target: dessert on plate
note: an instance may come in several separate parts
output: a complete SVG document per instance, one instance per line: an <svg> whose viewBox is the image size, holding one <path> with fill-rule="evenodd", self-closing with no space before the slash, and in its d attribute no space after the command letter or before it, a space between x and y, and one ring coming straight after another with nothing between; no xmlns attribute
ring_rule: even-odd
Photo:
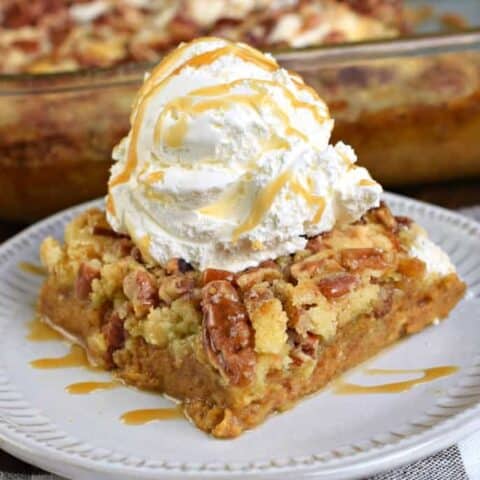
<svg viewBox="0 0 480 480"><path fill-rule="evenodd" d="M159 391L177 399L195 425L217 437L231 438L262 422L269 414L290 408L297 400L325 386L333 378L399 339L447 316L466 290L446 254L429 240L424 230L407 217L395 217L381 200L382 189L365 168L357 167L354 151L344 143L329 144L333 123L325 103L298 75L280 68L273 58L248 46L214 38L201 38L177 48L146 76L132 109L130 133L115 147L105 212L94 208L81 214L66 227L64 245L49 237L41 245L41 258L49 273L40 295L39 310L44 321L84 347L92 363L111 370L128 384Z"/></svg>

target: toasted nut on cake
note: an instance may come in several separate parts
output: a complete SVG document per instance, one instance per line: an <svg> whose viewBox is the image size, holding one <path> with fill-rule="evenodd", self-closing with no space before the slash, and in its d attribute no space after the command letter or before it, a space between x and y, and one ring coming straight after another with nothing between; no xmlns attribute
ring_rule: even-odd
<svg viewBox="0 0 480 480"><path fill-rule="evenodd" d="M181 296L189 292L193 291L195 285L195 281L193 277L182 274L178 274L166 277L161 281L160 286L158 291L160 299L169 304Z"/></svg>
<svg viewBox="0 0 480 480"><path fill-rule="evenodd" d="M210 282L203 288L202 297L203 321L202 326L203 341L204 347L211 362L233 384L242 384L247 383L253 378L255 365L254 340L253 330L245 308L241 302L238 293L229 282L222 280Z"/></svg>
<svg viewBox="0 0 480 480"><path fill-rule="evenodd" d="M392 231L397 231L397 222L395 218L390 211L383 201L379 207L371 211L371 213L377 222L380 223L388 229Z"/></svg>
<svg viewBox="0 0 480 480"><path fill-rule="evenodd" d="M189 271L193 270L193 266L182 258L171 258L165 266L165 270L167 274L185 273Z"/></svg>
<svg viewBox="0 0 480 480"><path fill-rule="evenodd" d="M272 261L262 262L259 267L250 268L236 275L236 282L242 290L246 290L257 284L264 282L270 282L276 279L282 279L282 274L277 264Z"/></svg>
<svg viewBox="0 0 480 480"><path fill-rule="evenodd" d="M297 280L301 278L312 278L318 274L322 272L339 272L343 270L341 265L333 258L327 258L316 260L310 260L307 258L306 260L293 264L290 269L290 272L293 278Z"/></svg>
<svg viewBox="0 0 480 480"><path fill-rule="evenodd" d="M92 290L91 284L93 280L100 277L100 271L96 268L86 263L82 263L77 274L75 285L75 292L78 299L83 300L87 299Z"/></svg>
<svg viewBox="0 0 480 480"><path fill-rule="evenodd" d="M318 281L317 285L323 295L328 299L340 297L348 293L357 285L358 281L357 277L351 274L345 273L337 273L324 278Z"/></svg>
<svg viewBox="0 0 480 480"><path fill-rule="evenodd" d="M123 280L123 290L125 295L132 303L133 309L137 315L144 315L152 308L156 307L159 301L158 296L158 292L155 277L146 271L142 270L136 270L129 273Z"/></svg>
<svg viewBox="0 0 480 480"><path fill-rule="evenodd" d="M295 364L299 365L309 358L316 358L319 342L319 337L310 333L306 333L305 335L301 335L293 329L288 329L287 333L288 335L288 342L291 347L290 355Z"/></svg>
<svg viewBox="0 0 480 480"><path fill-rule="evenodd" d="M113 352L123 346L125 339L125 331L123 327L124 321L117 313L111 311L106 317L106 323L102 326L102 331L104 335L107 346L107 356L106 361L109 366L113 366L113 362L112 358Z"/></svg>
<svg viewBox="0 0 480 480"><path fill-rule="evenodd" d="M341 263L346 269L354 271L363 270L367 268L371 269L380 270L387 268L389 264L383 251L377 248L347 248L340 252Z"/></svg>
<svg viewBox="0 0 480 480"><path fill-rule="evenodd" d="M218 269L209 268L202 272L201 281L201 285L206 285L211 282L221 280L225 280L229 282L232 282L234 278L234 274L229 271Z"/></svg>

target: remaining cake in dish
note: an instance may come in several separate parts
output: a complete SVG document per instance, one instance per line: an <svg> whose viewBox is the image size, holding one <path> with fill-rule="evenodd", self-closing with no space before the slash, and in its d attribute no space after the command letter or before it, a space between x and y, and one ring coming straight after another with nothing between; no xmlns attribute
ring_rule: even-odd
<svg viewBox="0 0 480 480"><path fill-rule="evenodd" d="M154 61L182 41L188 41L202 35L214 35L263 47L301 47L323 43L334 43L396 36L406 31L407 19L401 0L377 0L373 1L341 0L212 0L156 0L152 1L118 0L75 0L63 1L41 0L7 0L0 3L0 73L43 73L95 67L108 67L129 62Z"/></svg>
<svg viewBox="0 0 480 480"><path fill-rule="evenodd" d="M328 145L333 123L324 102L296 75L278 67L274 59L247 46L210 38L182 45L152 71L139 92L131 114L131 131L115 150L105 212L90 209L66 227L64 247L50 237L41 246L41 258L49 273L40 297L39 309L43 320L84 346L92 362L112 370L129 384L160 391L181 401L187 414L198 427L218 437L233 437L261 422L270 413L286 409L302 397L323 387L330 379L400 338L448 315L466 289L445 254L428 239L424 231L410 219L394 217L380 200L381 189L364 168L356 167L354 150L344 144Z"/></svg>

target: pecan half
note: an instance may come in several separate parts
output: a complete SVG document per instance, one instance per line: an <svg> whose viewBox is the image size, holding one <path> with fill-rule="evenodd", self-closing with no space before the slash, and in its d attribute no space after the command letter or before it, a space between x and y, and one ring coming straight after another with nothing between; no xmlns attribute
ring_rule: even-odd
<svg viewBox="0 0 480 480"><path fill-rule="evenodd" d="M381 288L377 305L376 305L373 313L376 318L380 318L388 314L392 310L393 304L394 288L391 286L382 286Z"/></svg>
<svg viewBox="0 0 480 480"><path fill-rule="evenodd" d="M270 282L276 279L282 278L282 275L278 266L275 262L271 261L264 262L258 267L249 268L235 276L236 283L242 290L246 290L252 287L253 285L264 282Z"/></svg>
<svg viewBox="0 0 480 480"><path fill-rule="evenodd" d="M326 234L321 234L316 236L309 239L306 246L306 249L316 253L329 247L328 246L324 241L330 237L330 233L324 233Z"/></svg>
<svg viewBox="0 0 480 480"><path fill-rule="evenodd" d="M124 322L117 313L110 312L106 317L106 323L103 325L102 330L107 346L107 356L106 360L108 365L113 368L113 360L112 358L114 351L122 347L125 341L125 331L123 327Z"/></svg>
<svg viewBox="0 0 480 480"><path fill-rule="evenodd" d="M403 227L408 228L412 225L413 221L410 217L402 216L395 216L395 219L398 225Z"/></svg>
<svg viewBox="0 0 480 480"><path fill-rule="evenodd" d="M337 272L342 271L342 266L333 258L326 258L318 260L310 260L307 258L306 260L293 264L290 269L290 273L293 278L298 279L307 277L311 278L318 274L322 272Z"/></svg>
<svg viewBox="0 0 480 480"><path fill-rule="evenodd" d="M169 304L181 296L192 291L195 286L195 281L193 277L180 274L169 276L161 280L160 286L158 292L160 299Z"/></svg>
<svg viewBox="0 0 480 480"><path fill-rule="evenodd" d="M119 233L110 228L103 226L99 225L95 225L92 230L93 235L95 235L113 238L117 239L121 238L126 239L130 239L130 236L126 234Z"/></svg>
<svg viewBox="0 0 480 480"><path fill-rule="evenodd" d="M199 28L197 24L186 16L181 12L174 18L173 18L169 25L169 32L173 39L175 43L182 41L188 41L194 38L200 34Z"/></svg>
<svg viewBox="0 0 480 480"><path fill-rule="evenodd" d="M417 258L402 258L399 263L398 270L401 274L411 278L418 278L422 277L425 273L426 267L425 263Z"/></svg>
<svg viewBox="0 0 480 480"><path fill-rule="evenodd" d="M397 223L394 216L392 214L386 204L382 201L379 207L371 211L374 218L377 222L381 224L389 230L396 231L397 227Z"/></svg>
<svg viewBox="0 0 480 480"><path fill-rule="evenodd" d="M341 264L349 270L356 271L363 270L367 268L371 269L380 270L387 268L389 264L388 263L382 250L375 248L347 248L340 251Z"/></svg>
<svg viewBox="0 0 480 480"><path fill-rule="evenodd" d="M139 248L135 246L130 250L130 254L135 261L139 263L144 263L142 254Z"/></svg>
<svg viewBox="0 0 480 480"><path fill-rule="evenodd" d="M123 280L123 290L125 295L132 303L133 308L136 314L140 316L147 314L150 309L155 307L159 304L158 290L155 277L146 271L142 270L136 270L129 273Z"/></svg>
<svg viewBox="0 0 480 480"><path fill-rule="evenodd" d="M288 338L288 342L291 348L290 356L292 359L295 365L299 365L305 361L308 357L315 358L317 354L319 342L319 338L318 336L308 332L304 335L299 334L295 329L288 329L287 332Z"/></svg>
<svg viewBox="0 0 480 480"><path fill-rule="evenodd" d="M357 277L351 274L345 273L339 273L331 275L320 280L316 283L321 292L327 299L331 299L340 297L348 293L357 285L358 281Z"/></svg>
<svg viewBox="0 0 480 480"><path fill-rule="evenodd" d="M218 269L209 269L202 271L201 282L202 285L206 285L211 282L221 280L225 280L231 283L234 279L234 274L229 271Z"/></svg>
<svg viewBox="0 0 480 480"><path fill-rule="evenodd" d="M193 266L182 258L171 258L167 263L165 267L166 274L170 274L185 273L189 271L193 270Z"/></svg>
<svg viewBox="0 0 480 480"><path fill-rule="evenodd" d="M75 293L77 298L81 300L86 300L91 292L92 290L91 285L94 279L100 278L100 271L96 268L86 263L82 263L78 271L75 283Z"/></svg>
<svg viewBox="0 0 480 480"><path fill-rule="evenodd" d="M254 343L254 334L245 308L235 288L228 281L219 280L208 283L202 290L202 308L203 314L202 331L204 347L211 363L234 385L249 383L254 375L255 362Z"/></svg>
<svg viewBox="0 0 480 480"><path fill-rule="evenodd" d="M113 251L115 255L122 258L132 254L131 253L132 249L137 247L132 248L133 244L131 240L127 238L118 238L113 244Z"/></svg>

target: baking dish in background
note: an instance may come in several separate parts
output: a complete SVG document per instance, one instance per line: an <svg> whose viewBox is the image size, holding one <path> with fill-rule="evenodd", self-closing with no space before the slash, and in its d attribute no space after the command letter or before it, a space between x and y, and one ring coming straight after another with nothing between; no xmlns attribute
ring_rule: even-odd
<svg viewBox="0 0 480 480"><path fill-rule="evenodd" d="M461 34L398 40L379 43L331 48L327 51L302 52L302 61L283 59L294 69L300 70L306 81L317 89L322 97L326 99L335 122L333 141L343 140L353 146L361 164L367 167L375 178L387 187L394 187L464 178L480 175L480 95L480 30Z"/></svg>
<svg viewBox="0 0 480 480"><path fill-rule="evenodd" d="M354 145L361 163L368 167L376 178L387 186L449 179L480 174L480 88L480 30L446 34L423 34L416 37L277 52L280 63L298 72L319 91L329 104L336 123L333 137ZM128 117L133 97L150 65L142 65L57 74L0 76L0 218L10 220L32 220L68 206L103 194L106 189L111 149L128 130ZM472 1L441 2L455 8L471 5Z"/></svg>

